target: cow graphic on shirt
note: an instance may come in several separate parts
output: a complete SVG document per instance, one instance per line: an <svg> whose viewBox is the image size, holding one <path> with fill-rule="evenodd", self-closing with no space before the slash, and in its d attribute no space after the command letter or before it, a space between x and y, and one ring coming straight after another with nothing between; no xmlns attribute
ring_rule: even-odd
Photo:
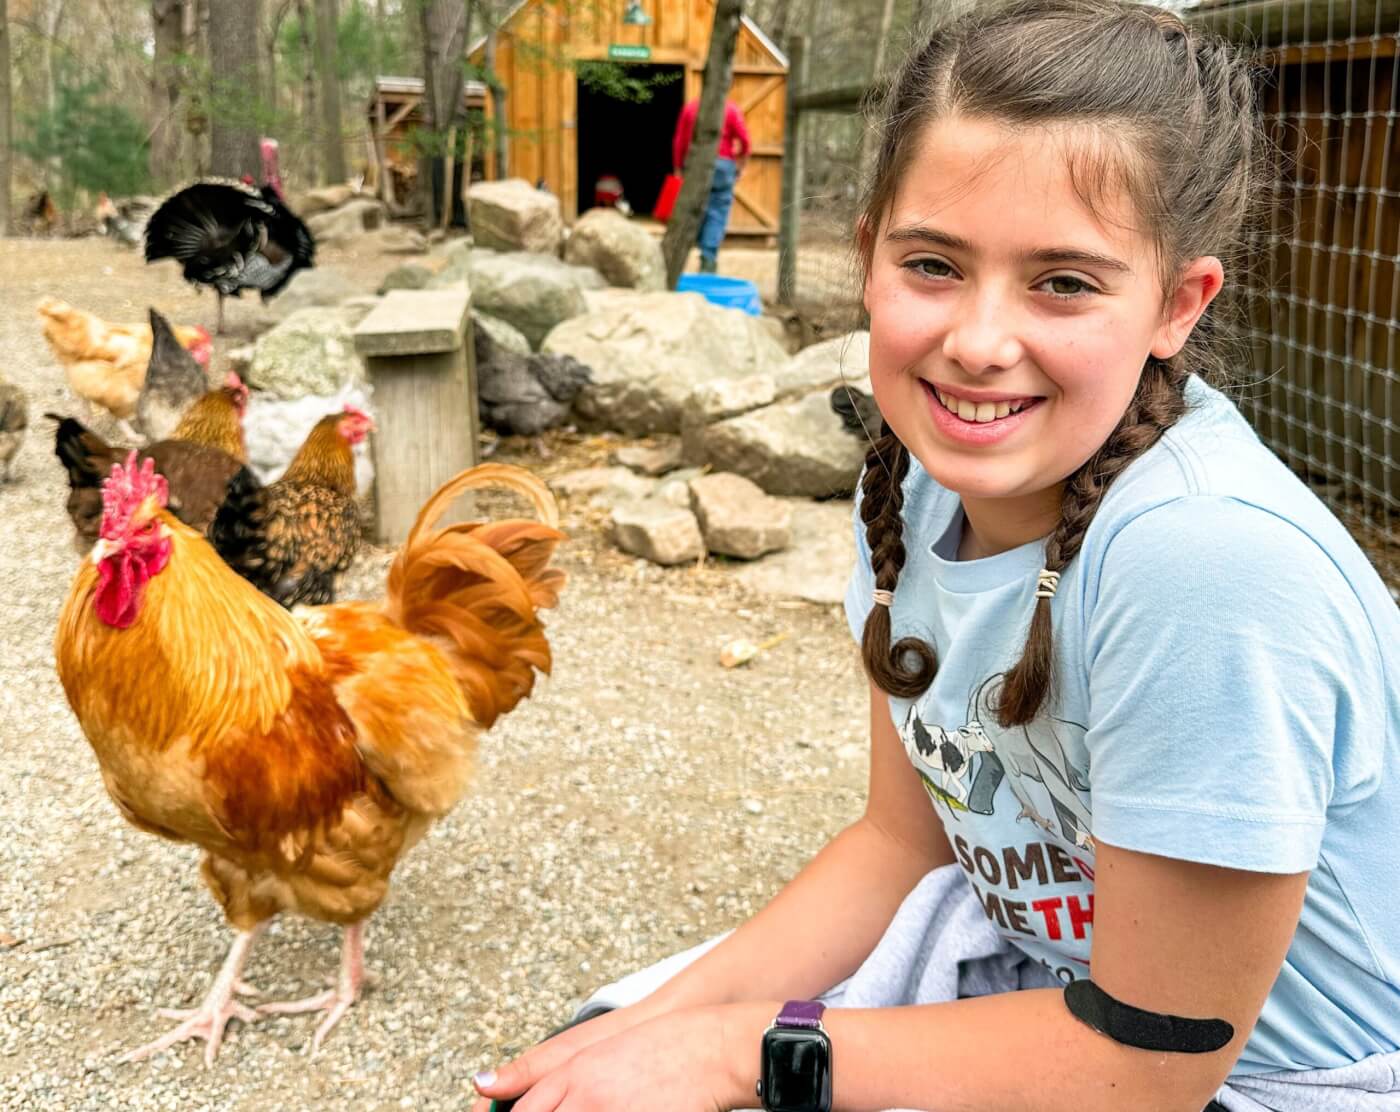
<svg viewBox="0 0 1400 1112"><path fill-rule="evenodd" d="M993 799L1004 778L1019 806L1018 819L1026 819L1080 848L1094 849L1087 772L1070 761L1066 741L1087 731L1083 725L1043 714L1027 725L1004 728L997 723L994 709L1003 675L997 674L982 682L971 694L965 723L952 729L925 721L920 703L912 704L898 733L934 804L944 804L953 815L964 812L988 815L994 813Z"/></svg>

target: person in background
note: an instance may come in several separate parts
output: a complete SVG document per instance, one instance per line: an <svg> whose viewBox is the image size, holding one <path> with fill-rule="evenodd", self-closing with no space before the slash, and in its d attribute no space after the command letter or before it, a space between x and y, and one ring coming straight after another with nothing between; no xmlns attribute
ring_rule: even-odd
<svg viewBox="0 0 1400 1112"><path fill-rule="evenodd" d="M717 254L724 235L737 179L745 167L751 148L751 142L741 110L733 101L727 100L710 190L698 235L702 273L715 273L717 269ZM678 119L673 140L674 173L679 176L684 165L696 124L699 102L698 97L685 104Z"/></svg>

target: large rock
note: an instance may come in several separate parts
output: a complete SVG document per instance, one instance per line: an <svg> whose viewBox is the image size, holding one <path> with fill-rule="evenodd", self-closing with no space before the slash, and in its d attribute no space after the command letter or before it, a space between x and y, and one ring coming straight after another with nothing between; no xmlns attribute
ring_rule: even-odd
<svg viewBox="0 0 1400 1112"><path fill-rule="evenodd" d="M355 188L347 184L341 184L312 189L303 194L297 199L296 210L303 218L339 208L356 196Z"/></svg>
<svg viewBox="0 0 1400 1112"><path fill-rule="evenodd" d="M380 285L378 291L381 295L396 289L418 290L427 288L435 276L434 270L418 262L401 264L386 275Z"/></svg>
<svg viewBox="0 0 1400 1112"><path fill-rule="evenodd" d="M766 495L757 485L740 475L722 472L702 475L690 482L691 507L697 518L709 552L751 560L786 547L790 541L791 504Z"/></svg>
<svg viewBox="0 0 1400 1112"><path fill-rule="evenodd" d="M472 185L468 192L469 221L475 241L481 246L508 251L523 251L557 254L563 241L564 231L559 199L553 194L535 188L522 178L494 182L482 182Z"/></svg>
<svg viewBox="0 0 1400 1112"><path fill-rule="evenodd" d="M869 332L857 331L809 346L794 356L773 374L776 395L779 400L805 394L845 382L869 392Z"/></svg>
<svg viewBox="0 0 1400 1112"><path fill-rule="evenodd" d="M694 513L657 498L622 503L613 509L610 519L610 526L614 542L623 550L661 565L671 565L696 561L705 554L704 542Z"/></svg>
<svg viewBox="0 0 1400 1112"><path fill-rule="evenodd" d="M750 479L770 494L821 497L852 492L869 446L845 430L839 417L832 410L827 392L815 392L795 402L774 404L706 427L701 438L704 459L715 471L732 471Z"/></svg>
<svg viewBox="0 0 1400 1112"><path fill-rule="evenodd" d="M297 271L287 286L270 302L277 314L283 318L304 308L337 306L360 291L336 268L316 267Z"/></svg>
<svg viewBox="0 0 1400 1112"><path fill-rule="evenodd" d="M762 374L740 379L720 379L696 386L684 400L681 418L682 458L685 462L696 465L705 463L704 431L711 424L773 403L777 398L776 383L771 375Z"/></svg>
<svg viewBox="0 0 1400 1112"><path fill-rule="evenodd" d="M498 254L475 253L471 256L469 281L474 308L504 320L524 334L534 349L559 324L585 312L587 306L575 276L567 265L550 256L524 253Z"/></svg>
<svg viewBox="0 0 1400 1112"><path fill-rule="evenodd" d="M399 225L385 225L367 234L358 242L357 246L369 251L377 251L384 254L419 255L429 250L426 237L415 229Z"/></svg>
<svg viewBox="0 0 1400 1112"><path fill-rule="evenodd" d="M658 239L613 208L602 207L589 210L575 223L566 245L564 255L567 262L594 267L612 286L658 291L665 288L665 262Z"/></svg>
<svg viewBox="0 0 1400 1112"><path fill-rule="evenodd" d="M511 352L526 355L531 353L531 346L524 334L507 322L484 313L472 312L473 326L482 329L499 346Z"/></svg>
<svg viewBox="0 0 1400 1112"><path fill-rule="evenodd" d="M540 350L572 355L593 369L593 380L575 402L576 411L586 419L632 436L680 432L683 403L698 384L727 379L741 379L770 372L788 359L786 353L756 319L740 311L714 306L698 294L612 290L590 296L590 312L562 323L551 332Z"/></svg>
<svg viewBox="0 0 1400 1112"><path fill-rule="evenodd" d="M348 384L364 382L365 368L354 347L351 330L364 313L336 308L306 308L293 313L258 339L246 375L249 386L283 399L292 399L310 395L333 396Z"/></svg>
<svg viewBox="0 0 1400 1112"><path fill-rule="evenodd" d="M343 243L380 227L386 222L387 209L380 201L370 198L358 198L337 208L307 218L306 224L319 244L328 245Z"/></svg>
<svg viewBox="0 0 1400 1112"><path fill-rule="evenodd" d="M844 500L815 503L796 500L792 502L792 541L787 549L741 567L737 572L738 579L752 590L771 596L804 599L815 603L838 604L843 600L856 553L852 522L852 502Z"/></svg>

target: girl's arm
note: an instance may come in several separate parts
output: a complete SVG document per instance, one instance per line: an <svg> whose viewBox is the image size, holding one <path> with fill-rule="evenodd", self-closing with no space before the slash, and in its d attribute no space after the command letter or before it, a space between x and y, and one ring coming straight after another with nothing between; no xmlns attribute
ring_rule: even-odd
<svg viewBox="0 0 1400 1112"><path fill-rule="evenodd" d="M1238 871L1141 854L1098 843L1092 969L1095 982L1116 999L1151 1011L1197 1018L1223 1018L1233 1025L1236 1037L1222 1050L1204 1054L1154 1053L1126 1047L1091 1029L1070 1014L1059 989L1035 990L919 1007L828 1011L823 1020L833 1042L834 1107L842 1112L899 1108L935 1108L943 1112L1120 1112L1124 1109L1199 1112L1225 1080L1245 1044L1284 959L1301 911L1308 874L1280 875ZM731 1075L726 1108L752 1106L762 1032L780 1007L779 993L773 999L716 1010Z"/></svg>
<svg viewBox="0 0 1400 1112"><path fill-rule="evenodd" d="M862 817L831 840L763 910L654 994L654 1002L662 1010L780 997L784 999L817 995L852 974L877 944L904 898L929 870L954 861L952 849L891 719L887 695L870 685L871 760L867 807Z"/></svg>

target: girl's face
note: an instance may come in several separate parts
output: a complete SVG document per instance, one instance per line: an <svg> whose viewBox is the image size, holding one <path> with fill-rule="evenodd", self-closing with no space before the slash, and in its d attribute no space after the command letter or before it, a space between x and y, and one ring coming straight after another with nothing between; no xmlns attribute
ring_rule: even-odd
<svg viewBox="0 0 1400 1112"><path fill-rule="evenodd" d="M1046 533L1058 514L1058 486L1103 444L1125 412L1149 352L1165 359L1178 350L1221 282L1217 259L1197 259L1184 272L1181 289L1164 299L1153 242L1139 230L1129 202L1100 204L1097 217L1076 194L1063 151L1093 138L1073 131L1014 130L985 120L958 118L932 123L922 136L875 242L864 298L871 318L870 366L876 401L894 432L937 482L960 494L975 529L991 515L1036 523L1024 541Z"/></svg>

